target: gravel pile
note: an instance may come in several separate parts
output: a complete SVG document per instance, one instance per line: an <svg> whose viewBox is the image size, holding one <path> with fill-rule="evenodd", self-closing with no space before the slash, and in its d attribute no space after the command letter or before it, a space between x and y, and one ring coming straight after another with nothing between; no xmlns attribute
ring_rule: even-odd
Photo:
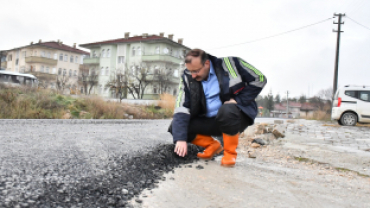
<svg viewBox="0 0 370 208"><path fill-rule="evenodd" d="M115 155L108 158L108 162L103 166L96 166L86 165L83 161L78 159L78 154L73 158L69 158L62 163L53 163L52 158L48 164L44 163L38 163L29 158L20 158L15 157L14 161L8 160L5 162L0 160L0 207L13 207L17 208L26 207L115 207L133 207L128 201L139 194L143 189L154 189L161 180L166 180L163 174L173 170L183 164L187 164L192 163L197 160L196 154L203 149L201 149L193 145L188 145L188 154L185 158L180 158L173 152L174 148L174 144L161 144L156 146L152 147L150 151L146 150L137 151L133 153L127 153L119 156ZM11 165L18 163L15 167L23 167L16 169ZM136 199L139 204L141 199Z"/></svg>

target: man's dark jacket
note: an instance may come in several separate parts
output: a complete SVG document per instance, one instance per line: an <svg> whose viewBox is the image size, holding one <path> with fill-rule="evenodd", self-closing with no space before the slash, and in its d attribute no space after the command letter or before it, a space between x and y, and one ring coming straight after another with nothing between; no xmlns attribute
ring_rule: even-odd
<svg viewBox="0 0 370 208"><path fill-rule="evenodd" d="M257 69L245 61L237 57L231 57L219 58L209 55L209 59L212 63L219 83L220 93L220 99L222 103L229 101L232 97L237 102L237 106L253 121L257 115L258 111L257 105L255 99L267 83L266 77ZM191 75L188 69L185 69L180 81L179 92L177 99L172 123L169 129L173 136L174 144L177 141L187 141L188 126L191 119L198 117L205 116L206 112L206 103L205 96L201 82L194 80Z"/></svg>

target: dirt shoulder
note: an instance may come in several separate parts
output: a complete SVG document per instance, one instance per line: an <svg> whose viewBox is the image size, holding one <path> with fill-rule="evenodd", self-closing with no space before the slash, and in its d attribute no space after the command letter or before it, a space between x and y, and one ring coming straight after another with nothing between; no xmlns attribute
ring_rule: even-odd
<svg viewBox="0 0 370 208"><path fill-rule="evenodd" d="M225 168L220 166L221 155L210 161L200 161L195 164L184 166L165 176L167 180L158 184L158 188L151 190L145 190L139 197L144 203L137 203L133 200L134 207L253 207L370 207L370 178L353 171L337 168L328 163L310 160L304 157L300 157L297 150L292 154L289 148L281 148L287 143L287 137L256 148L252 147L251 137L245 137L240 139L238 150L237 165L233 168ZM255 131L251 128L248 133Z"/></svg>

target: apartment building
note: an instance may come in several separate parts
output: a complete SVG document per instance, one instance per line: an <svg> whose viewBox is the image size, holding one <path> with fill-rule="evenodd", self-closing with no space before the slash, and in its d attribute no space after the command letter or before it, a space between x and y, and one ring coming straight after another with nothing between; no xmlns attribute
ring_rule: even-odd
<svg viewBox="0 0 370 208"><path fill-rule="evenodd" d="M76 44L69 46L60 41L56 41L42 42L40 39L38 43L34 43L32 42L28 45L0 52L7 58L2 61L1 65L4 70L22 73L27 73L35 75L39 80L39 87L56 89L63 93L67 94L71 92L76 93L81 91L77 81L78 81L79 68L83 61L83 56L89 56L88 52L76 48Z"/></svg>
<svg viewBox="0 0 370 208"><path fill-rule="evenodd" d="M84 76L83 81L88 80L90 85L88 88L90 94L95 94L109 98L114 98L120 96L129 99L158 99L160 94L165 93L176 95L178 90L179 76L184 67L184 55L191 49L183 44L183 39L173 40L173 34L164 37L164 32L157 35L151 35L144 33L139 36L135 35L130 37L129 33L125 33L124 38L83 44L79 46L90 50L90 57L85 57L83 61L84 65L88 68L88 77ZM117 91L118 85L122 89L118 96Z"/></svg>

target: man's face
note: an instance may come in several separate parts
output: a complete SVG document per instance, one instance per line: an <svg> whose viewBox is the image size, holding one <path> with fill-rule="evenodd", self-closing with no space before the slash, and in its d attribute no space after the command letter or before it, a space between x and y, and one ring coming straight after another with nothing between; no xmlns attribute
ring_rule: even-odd
<svg viewBox="0 0 370 208"><path fill-rule="evenodd" d="M200 81L204 80L208 77L210 69L210 62L208 59L204 64L204 66L201 62L201 61L200 57L192 57L192 59L191 63L186 63L186 67L190 72L192 76L192 78L198 81Z"/></svg>

